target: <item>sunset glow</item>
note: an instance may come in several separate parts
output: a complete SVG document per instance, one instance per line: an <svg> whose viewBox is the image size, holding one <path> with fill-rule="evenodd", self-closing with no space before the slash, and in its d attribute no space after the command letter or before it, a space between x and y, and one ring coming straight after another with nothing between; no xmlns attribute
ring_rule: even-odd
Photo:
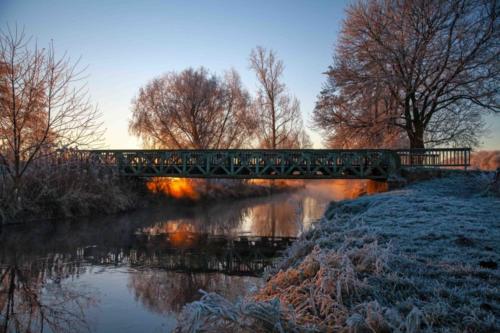
<svg viewBox="0 0 500 333"><path fill-rule="evenodd" d="M199 193L196 191L194 182L192 179L178 178L168 178L156 177L149 181L148 181L146 185L149 191L156 193L162 193L170 197L178 199L184 199L197 200L199 197Z"/></svg>

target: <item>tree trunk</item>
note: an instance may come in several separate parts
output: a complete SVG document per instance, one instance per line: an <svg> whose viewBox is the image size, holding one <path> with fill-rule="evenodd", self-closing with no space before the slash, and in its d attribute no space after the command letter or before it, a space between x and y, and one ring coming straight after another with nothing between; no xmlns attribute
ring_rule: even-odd
<svg viewBox="0 0 500 333"><path fill-rule="evenodd" d="M424 129L423 125L414 123L415 130L409 130L408 133L410 144L410 150L419 150L425 148L424 141ZM425 164L425 155L423 152L415 151L411 151L410 156L410 162L412 166L421 166Z"/></svg>
<svg viewBox="0 0 500 333"><path fill-rule="evenodd" d="M276 113L274 105L274 99L272 102L272 149L276 149L277 147L276 141L277 143L276 136Z"/></svg>
<svg viewBox="0 0 500 333"><path fill-rule="evenodd" d="M425 146L421 139L410 139L410 149L424 149L425 147Z"/></svg>
<svg viewBox="0 0 500 333"><path fill-rule="evenodd" d="M424 139L424 132L423 128L418 128L410 133L408 133L408 134L410 142L410 149L423 149L425 148Z"/></svg>

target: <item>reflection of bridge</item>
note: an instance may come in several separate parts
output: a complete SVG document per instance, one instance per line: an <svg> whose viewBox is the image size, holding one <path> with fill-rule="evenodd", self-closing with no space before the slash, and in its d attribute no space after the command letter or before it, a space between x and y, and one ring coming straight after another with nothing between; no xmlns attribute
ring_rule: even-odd
<svg viewBox="0 0 500 333"><path fill-rule="evenodd" d="M223 237L199 240L196 245L183 248L162 245L155 249L154 253L149 253L143 249L138 249L137 256L130 258L130 263L133 265L162 268L170 271L193 272L222 272L229 275L241 275L256 276L262 273L265 267L271 265L274 258L280 255L283 250L290 246L294 238L286 237L241 237L234 239L230 239Z"/></svg>
<svg viewBox="0 0 500 333"><path fill-rule="evenodd" d="M278 256L294 241L294 237L239 237L235 238L217 237L194 233L185 234L184 244L177 244L169 239L171 235L167 234L151 235L137 235L135 244L130 249L122 249L117 252L110 252L106 249L95 247L86 248L82 253L84 258L98 264L116 264L125 260L133 267L148 268L157 268L169 271L200 273L207 273L220 272L228 275L251 276L257 276L262 273L267 266L271 265L274 258Z"/></svg>
<svg viewBox="0 0 500 333"><path fill-rule="evenodd" d="M397 174L402 166L447 167L467 167L470 163L470 148L454 148L452 149L427 149L405 150L367 149L350 150L312 149L287 149L267 150L245 149L213 150L98 150L76 151L78 157L90 163L109 166L118 171L120 175L147 177L156 176L202 178L241 178L288 179L333 179L337 178L380 179L387 179L390 175Z"/></svg>

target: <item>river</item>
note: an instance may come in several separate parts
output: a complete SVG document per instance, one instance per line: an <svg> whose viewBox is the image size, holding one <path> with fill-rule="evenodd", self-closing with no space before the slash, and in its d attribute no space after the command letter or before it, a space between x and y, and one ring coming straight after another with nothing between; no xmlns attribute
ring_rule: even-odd
<svg viewBox="0 0 500 333"><path fill-rule="evenodd" d="M329 201L355 197L359 191L360 181L311 182L298 191L258 198L219 202L163 205L118 216L4 227L0 235L0 332L32 331L55 332L71 331L112 332L169 332L175 327L176 317L185 303L197 300L200 296L199 290L217 292L232 300L242 297L262 284L261 273L284 248L319 219Z"/></svg>

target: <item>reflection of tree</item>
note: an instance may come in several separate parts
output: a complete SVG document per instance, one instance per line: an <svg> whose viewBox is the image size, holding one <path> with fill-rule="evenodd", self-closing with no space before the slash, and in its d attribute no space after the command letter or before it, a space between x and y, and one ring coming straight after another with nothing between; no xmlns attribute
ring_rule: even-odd
<svg viewBox="0 0 500 333"><path fill-rule="evenodd" d="M240 226L242 220L248 213L248 202L241 201L235 204L225 205L214 205L210 207L201 207L194 219L194 222L199 230L205 233L214 234L230 234Z"/></svg>
<svg viewBox="0 0 500 333"><path fill-rule="evenodd" d="M30 265L22 268L17 265L10 265L0 269L0 323L2 332L28 332L43 331L47 328L54 332L72 332L76 330L88 330L89 328L85 320L84 311L93 301L91 297L81 290L75 290L60 281L59 277L52 277L53 272L65 273L64 268L53 266L45 266L45 262L39 267L35 262Z"/></svg>
<svg viewBox="0 0 500 333"><path fill-rule="evenodd" d="M185 304L199 299L201 296L199 290L211 291L220 293L230 299L234 299L239 296L244 296L245 292L245 288L248 284L248 277L232 276L228 276L216 273L210 273L206 274L200 273L195 274L153 270L144 270L131 275L128 284L129 289L134 292L135 298L151 311L162 314L173 313L178 313Z"/></svg>
<svg viewBox="0 0 500 333"><path fill-rule="evenodd" d="M155 235L165 233L181 232L180 231L195 233L217 235L228 235L240 226L241 222L248 213L249 209L241 204L233 204L230 209L227 205L215 205L211 207L200 206L192 209L193 215L186 218L174 219L170 219L165 222L160 222L150 226L141 229L140 232Z"/></svg>
<svg viewBox="0 0 500 333"><path fill-rule="evenodd" d="M278 202L271 202L268 204L258 205L251 208L250 215L252 222L251 230L254 235L278 237L280 236L287 237L295 237L299 232L302 220L303 206L301 200L297 201L293 200L294 201Z"/></svg>
<svg viewBox="0 0 500 333"><path fill-rule="evenodd" d="M333 200L353 199L361 195L382 192L387 189L386 183L379 183L360 180L329 180L325 181L311 181L306 184L306 189L300 192L289 194L274 196L259 204L259 203L247 208L247 212L244 216L250 223L250 233L253 235L283 237L295 237L302 231L313 221L319 219L322 215L327 203Z"/></svg>

